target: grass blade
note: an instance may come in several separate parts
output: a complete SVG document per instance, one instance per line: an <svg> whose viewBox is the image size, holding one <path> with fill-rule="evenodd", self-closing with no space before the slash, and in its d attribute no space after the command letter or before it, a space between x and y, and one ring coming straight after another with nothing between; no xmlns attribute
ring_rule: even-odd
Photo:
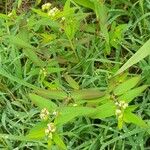
<svg viewBox="0 0 150 150"><path fill-rule="evenodd" d="M135 53L120 69L119 69L115 75L117 75L123 72L127 69L133 65L137 63L149 55L150 55L150 39Z"/></svg>
<svg viewBox="0 0 150 150"><path fill-rule="evenodd" d="M5 77L20 84L21 85L23 85L32 89L37 89L39 88L29 83L24 80L18 78L10 74L3 69L1 67L0 71L0 75Z"/></svg>

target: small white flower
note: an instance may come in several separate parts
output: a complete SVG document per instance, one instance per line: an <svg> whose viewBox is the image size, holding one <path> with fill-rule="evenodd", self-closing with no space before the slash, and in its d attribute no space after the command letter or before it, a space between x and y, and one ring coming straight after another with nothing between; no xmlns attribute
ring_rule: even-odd
<svg viewBox="0 0 150 150"><path fill-rule="evenodd" d="M55 16L55 12L52 10L51 9L48 13L48 16L50 16L54 17Z"/></svg>
<svg viewBox="0 0 150 150"><path fill-rule="evenodd" d="M49 135L49 130L47 129L45 129L45 134L48 135Z"/></svg>
<svg viewBox="0 0 150 150"><path fill-rule="evenodd" d="M48 138L52 139L52 132L53 134L56 130L56 128L54 124L55 123L49 123L48 125L47 123L47 128L45 130L45 134Z"/></svg>
<svg viewBox="0 0 150 150"><path fill-rule="evenodd" d="M54 7L53 10L55 12L59 11L58 10L58 8Z"/></svg>
<svg viewBox="0 0 150 150"><path fill-rule="evenodd" d="M116 116L117 116L121 115L122 111L120 109L116 109L116 113L115 111Z"/></svg>
<svg viewBox="0 0 150 150"><path fill-rule="evenodd" d="M125 101L120 101L120 102L123 106L125 103Z"/></svg>
<svg viewBox="0 0 150 150"><path fill-rule="evenodd" d="M115 105L118 106L120 104L117 102L115 102Z"/></svg>
<svg viewBox="0 0 150 150"><path fill-rule="evenodd" d="M44 11L50 9L51 5L51 3L47 3L42 5L42 10Z"/></svg>
<svg viewBox="0 0 150 150"><path fill-rule="evenodd" d="M56 112L55 110L52 114L55 116L59 115L58 114L57 110Z"/></svg>
<svg viewBox="0 0 150 150"><path fill-rule="evenodd" d="M60 11L55 7L49 11L48 14L49 16L53 17Z"/></svg>
<svg viewBox="0 0 150 150"><path fill-rule="evenodd" d="M65 20L65 16L64 18L63 16L61 20L64 21Z"/></svg>
<svg viewBox="0 0 150 150"><path fill-rule="evenodd" d="M43 68L41 69L39 74L42 75L43 73L44 77L47 75L47 72L45 68Z"/></svg>
<svg viewBox="0 0 150 150"><path fill-rule="evenodd" d="M117 105L120 107L122 107L122 104L120 103Z"/></svg>
<svg viewBox="0 0 150 150"><path fill-rule="evenodd" d="M128 103L126 103L122 106L124 110L125 109L128 107Z"/></svg>
<svg viewBox="0 0 150 150"><path fill-rule="evenodd" d="M48 119L48 115L50 114L48 110L45 108L41 110L40 117L41 119L46 120Z"/></svg>
<svg viewBox="0 0 150 150"><path fill-rule="evenodd" d="M48 130L51 132L55 132L56 131L56 127L55 127L54 123L50 123L46 126L48 126Z"/></svg>

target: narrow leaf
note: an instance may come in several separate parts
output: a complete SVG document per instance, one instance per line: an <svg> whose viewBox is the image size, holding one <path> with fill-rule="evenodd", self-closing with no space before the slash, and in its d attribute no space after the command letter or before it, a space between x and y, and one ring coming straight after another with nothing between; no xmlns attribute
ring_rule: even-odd
<svg viewBox="0 0 150 150"><path fill-rule="evenodd" d="M138 77L134 77L130 79L129 79L116 87L114 90L114 94L116 95L120 95L123 94L128 91L134 87L135 87L135 86L140 80L140 76L136 76Z"/></svg>
<svg viewBox="0 0 150 150"><path fill-rule="evenodd" d="M67 148L63 141L59 135L55 133L53 136L53 139L55 143L60 149L67 150Z"/></svg>
<svg viewBox="0 0 150 150"><path fill-rule="evenodd" d="M68 97L67 93L63 92L65 91L59 90L50 90L38 89L40 90L36 90L35 93L37 93L37 94L42 96L46 98L55 99L63 100L67 98Z"/></svg>
<svg viewBox="0 0 150 150"><path fill-rule="evenodd" d="M60 111L58 116L55 120L55 123L61 125L62 125L70 121L71 120L76 117L83 116L88 116L90 114L95 112L95 109L94 108L84 107L63 107Z"/></svg>
<svg viewBox="0 0 150 150"><path fill-rule="evenodd" d="M45 129L47 125L48 122L39 122L41 123L37 123L29 132L26 136L26 138L31 139L29 140L38 139L43 139L45 136Z"/></svg>
<svg viewBox="0 0 150 150"><path fill-rule="evenodd" d="M108 27L108 22L107 24L108 20L108 14L107 16L108 11L106 6L105 5L103 1L95 0L94 3L94 7L95 5L94 10L95 12L98 20L100 24L100 27L101 33L105 40L105 49L107 54L110 54L110 46Z"/></svg>
<svg viewBox="0 0 150 150"><path fill-rule="evenodd" d="M110 101L111 102L108 102L96 108L95 114L94 112L91 116L93 118L99 118L100 119L108 117L115 115L115 107L114 103Z"/></svg>
<svg viewBox="0 0 150 150"><path fill-rule="evenodd" d="M76 100L83 100L96 99L104 96L105 94L105 92L101 91L98 89L85 89L81 90L75 90L71 92L71 97Z"/></svg>
<svg viewBox="0 0 150 150"><path fill-rule="evenodd" d="M131 105L127 107L126 110L126 111L131 112L138 108L140 106L138 105Z"/></svg>
<svg viewBox="0 0 150 150"><path fill-rule="evenodd" d="M31 99L33 103L37 105L40 109L46 108L50 111L52 111L56 109L57 107L57 105L50 100L46 99L35 94L29 94L29 98Z"/></svg>
<svg viewBox="0 0 150 150"><path fill-rule="evenodd" d="M141 86L137 88L131 90L120 96L118 99L121 100L128 102L130 102L135 98L141 94L148 86L146 85L142 85L144 86Z"/></svg>
<svg viewBox="0 0 150 150"><path fill-rule="evenodd" d="M120 69L119 69L115 75L122 73L124 71L133 65L137 63L149 55L150 55L150 39L135 53Z"/></svg>
<svg viewBox="0 0 150 150"><path fill-rule="evenodd" d="M121 129L122 129L123 125L123 117L119 118L118 116L118 128Z"/></svg>
<svg viewBox="0 0 150 150"><path fill-rule="evenodd" d="M72 87L74 89L78 90L79 89L79 85L78 84L70 75L66 74L64 76L65 80L69 83L70 87Z"/></svg>
<svg viewBox="0 0 150 150"><path fill-rule="evenodd" d="M72 0L75 2L80 5L94 10L94 3L89 0Z"/></svg>
<svg viewBox="0 0 150 150"><path fill-rule="evenodd" d="M147 124L142 120L143 119L138 116L130 112L126 111L124 113L124 121L128 123L132 123L142 127L147 127Z"/></svg>

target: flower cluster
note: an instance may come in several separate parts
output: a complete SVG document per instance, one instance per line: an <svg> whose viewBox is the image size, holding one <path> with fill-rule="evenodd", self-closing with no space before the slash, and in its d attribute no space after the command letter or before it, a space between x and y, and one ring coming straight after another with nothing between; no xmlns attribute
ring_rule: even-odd
<svg viewBox="0 0 150 150"><path fill-rule="evenodd" d="M118 101L120 102L116 102L115 105L121 108L126 109L128 107L128 103L127 103L124 101Z"/></svg>
<svg viewBox="0 0 150 150"><path fill-rule="evenodd" d="M47 3L42 5L42 10L45 11L49 10L52 4L51 3Z"/></svg>
<svg viewBox="0 0 150 150"><path fill-rule="evenodd" d="M48 136L48 138L52 139L52 135L56 130L56 125L55 127L54 123L51 123L47 124L47 129L46 127L45 132L46 136Z"/></svg>
<svg viewBox="0 0 150 150"><path fill-rule="evenodd" d="M49 111L45 108L41 110L40 117L42 120L47 120L49 116L50 112L49 114Z"/></svg>
<svg viewBox="0 0 150 150"><path fill-rule="evenodd" d="M47 4L43 4L42 7L42 11L43 11L47 12L48 16L53 17L59 12L59 9L55 7L53 8L51 8L51 5L53 4L49 3L45 3Z"/></svg>
<svg viewBox="0 0 150 150"><path fill-rule="evenodd" d="M40 74L43 74L44 77L46 77L47 73L46 69L44 68L43 68L40 70Z"/></svg>
<svg viewBox="0 0 150 150"><path fill-rule="evenodd" d="M118 118L122 118L123 117L123 113L126 108L128 107L128 103L127 103L124 101L120 101L118 102L119 101L115 102L115 104L117 108L115 113Z"/></svg>
<svg viewBox="0 0 150 150"><path fill-rule="evenodd" d="M52 115L54 116L58 116L59 113L57 111L53 111Z"/></svg>
<svg viewBox="0 0 150 150"><path fill-rule="evenodd" d="M52 9L48 11L48 16L54 17L54 16L60 11L55 7L53 8Z"/></svg>

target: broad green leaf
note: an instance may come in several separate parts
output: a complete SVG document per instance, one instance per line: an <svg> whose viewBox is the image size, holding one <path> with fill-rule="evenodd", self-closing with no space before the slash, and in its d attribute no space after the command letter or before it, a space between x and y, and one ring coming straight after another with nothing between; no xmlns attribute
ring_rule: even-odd
<svg viewBox="0 0 150 150"><path fill-rule="evenodd" d="M141 86L137 88L135 88L127 92L119 97L118 100L129 102L130 102L135 98L141 94L148 86L146 85L142 85L144 86Z"/></svg>
<svg viewBox="0 0 150 150"><path fill-rule="evenodd" d="M69 93L71 93L71 97L76 100L85 100L96 99L104 96L105 94L105 92L101 91L98 89L85 89L81 90L75 90L71 92Z"/></svg>
<svg viewBox="0 0 150 150"><path fill-rule="evenodd" d="M66 74L64 76L65 80L69 83L70 87L71 87L76 90L79 90L79 85L78 84L70 75Z"/></svg>
<svg viewBox="0 0 150 150"><path fill-rule="evenodd" d="M109 101L111 102L108 102L96 108L96 111L90 116L93 118L99 118L100 119L113 116L114 114L115 116L115 108L116 108L113 102Z"/></svg>
<svg viewBox="0 0 150 150"><path fill-rule="evenodd" d="M37 105L40 109L47 108L50 112L55 110L57 107L57 105L50 100L46 99L35 94L29 94L29 98L31 99L33 103Z"/></svg>
<svg viewBox="0 0 150 150"><path fill-rule="evenodd" d="M150 55L150 39L135 53L120 69L119 69L115 75L122 73L124 71L133 65L137 63L149 55Z"/></svg>
<svg viewBox="0 0 150 150"><path fill-rule="evenodd" d="M147 124L142 120L143 119L129 111L125 111L124 114L124 121L128 123L132 123L142 127L147 127Z"/></svg>
<svg viewBox="0 0 150 150"><path fill-rule="evenodd" d="M92 1L88 0L72 0L75 2L80 5L84 7L90 8L90 9L94 10L94 3Z"/></svg>
<svg viewBox="0 0 150 150"><path fill-rule="evenodd" d="M59 90L48 90L40 89L35 91L37 94L42 96L46 98L55 99L63 100L67 98L68 97L67 93L63 92L65 91Z"/></svg>
<svg viewBox="0 0 150 150"><path fill-rule="evenodd" d="M26 136L26 138L33 140L34 139L43 139L45 136L45 128L47 127L47 123L49 122L39 122L41 123L37 123L29 132Z"/></svg>
<svg viewBox="0 0 150 150"><path fill-rule="evenodd" d="M53 139L55 143L60 149L67 150L67 148L60 136L56 133L53 135Z"/></svg>
<svg viewBox="0 0 150 150"><path fill-rule="evenodd" d="M60 110L59 114L55 120L55 123L59 125L62 125L70 121L76 117L83 116L88 116L90 114L95 112L95 109L94 108L86 107L80 107L76 106L78 107L64 107Z"/></svg>
<svg viewBox="0 0 150 150"><path fill-rule="evenodd" d="M136 86L136 84L140 81L141 77L139 76L135 77L134 77L130 79L129 79L126 81L117 86L114 90L114 93L115 95L119 95L123 94L131 89Z"/></svg>

